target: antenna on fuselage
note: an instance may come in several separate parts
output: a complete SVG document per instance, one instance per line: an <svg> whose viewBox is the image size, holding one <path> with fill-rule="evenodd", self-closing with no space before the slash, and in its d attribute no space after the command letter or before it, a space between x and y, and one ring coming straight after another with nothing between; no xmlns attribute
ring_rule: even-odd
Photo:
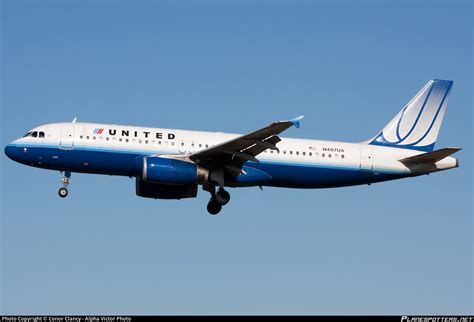
<svg viewBox="0 0 474 322"><path fill-rule="evenodd" d="M74 117L73 121L72 119L72 123L76 123L77 119L77 117Z"/></svg>

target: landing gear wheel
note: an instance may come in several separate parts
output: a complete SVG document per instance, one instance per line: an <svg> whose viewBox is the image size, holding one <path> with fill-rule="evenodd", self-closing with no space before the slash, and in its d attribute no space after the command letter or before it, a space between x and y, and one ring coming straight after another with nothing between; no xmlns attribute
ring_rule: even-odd
<svg viewBox="0 0 474 322"><path fill-rule="evenodd" d="M216 202L223 206L227 204L230 200L230 195L227 191L223 189L219 189L216 193L215 198Z"/></svg>
<svg viewBox="0 0 474 322"><path fill-rule="evenodd" d="M221 211L222 207L222 205L215 201L212 197L207 206L207 208L208 212L212 215L216 215Z"/></svg>
<svg viewBox="0 0 474 322"><path fill-rule="evenodd" d="M71 177L71 173L70 171L66 171L65 170L63 179L61 180L63 184L63 188L62 186L58 191L58 195L62 198L63 198L67 197L68 193L68 191L67 187L70 183L71 182L70 177Z"/></svg>
<svg viewBox="0 0 474 322"><path fill-rule="evenodd" d="M64 187L60 188L58 191L58 195L62 198L63 198L67 197L68 193L68 189Z"/></svg>

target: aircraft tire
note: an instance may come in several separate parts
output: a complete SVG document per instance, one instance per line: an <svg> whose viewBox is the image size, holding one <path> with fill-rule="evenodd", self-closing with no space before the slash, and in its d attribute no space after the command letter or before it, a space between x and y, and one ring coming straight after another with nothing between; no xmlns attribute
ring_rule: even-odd
<svg viewBox="0 0 474 322"><path fill-rule="evenodd" d="M216 202L212 197L207 206L207 211L212 215L216 215L221 211L222 207L222 205L217 202Z"/></svg>
<svg viewBox="0 0 474 322"><path fill-rule="evenodd" d="M230 200L230 195L227 191L223 189L219 189L216 193L215 198L216 202L223 206L227 204Z"/></svg>
<svg viewBox="0 0 474 322"><path fill-rule="evenodd" d="M58 195L62 198L63 198L67 197L68 193L68 189L63 187L58 190Z"/></svg>

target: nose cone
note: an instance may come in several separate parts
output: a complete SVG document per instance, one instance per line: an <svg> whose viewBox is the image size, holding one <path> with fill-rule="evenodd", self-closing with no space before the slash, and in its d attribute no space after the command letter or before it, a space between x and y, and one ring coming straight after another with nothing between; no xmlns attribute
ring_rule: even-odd
<svg viewBox="0 0 474 322"><path fill-rule="evenodd" d="M11 143L5 147L4 152L7 157L15 161L18 161L19 155L19 148L13 144Z"/></svg>
<svg viewBox="0 0 474 322"><path fill-rule="evenodd" d="M13 159L13 146L11 144L7 144L9 145L5 146L4 153L5 151L5 155L11 159Z"/></svg>

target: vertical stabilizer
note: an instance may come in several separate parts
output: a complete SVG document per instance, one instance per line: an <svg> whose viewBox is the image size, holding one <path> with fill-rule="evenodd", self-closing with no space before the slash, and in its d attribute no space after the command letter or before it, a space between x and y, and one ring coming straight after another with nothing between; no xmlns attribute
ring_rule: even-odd
<svg viewBox="0 0 474 322"><path fill-rule="evenodd" d="M444 80L430 80L410 101L384 128L378 135L369 141L369 144L411 149L426 151L432 151L436 142L445 113L448 97L454 81Z"/></svg>

